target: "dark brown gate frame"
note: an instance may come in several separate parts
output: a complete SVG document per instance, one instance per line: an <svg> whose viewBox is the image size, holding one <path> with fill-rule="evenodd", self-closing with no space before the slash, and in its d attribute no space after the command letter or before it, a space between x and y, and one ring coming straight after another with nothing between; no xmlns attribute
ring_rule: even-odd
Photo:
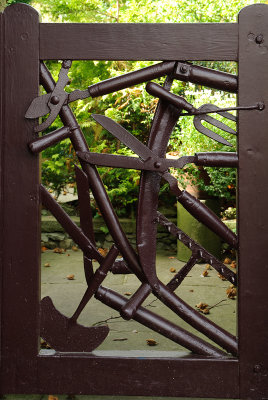
<svg viewBox="0 0 268 400"><path fill-rule="evenodd" d="M26 109L39 92L39 61L50 59L175 60L219 60L238 61L239 65L239 104L244 105L261 101L268 105L268 5L257 5L246 8L239 14L239 24L39 24L37 11L22 4L8 7L1 16L1 137L1 314L1 393L55 393L174 396L261 399L268 399L268 318L267 314L268 292L266 288L268 279L268 244L267 169L268 139L266 129L268 122L268 107L262 112L239 111L239 189L238 193L239 207L239 318L238 322L239 350L239 359L217 359L194 356L183 358L147 359L100 357L86 354L68 353L52 356L39 356L40 231L39 212L39 159L27 149L27 144L34 138L33 129L34 123L24 118Z"/></svg>

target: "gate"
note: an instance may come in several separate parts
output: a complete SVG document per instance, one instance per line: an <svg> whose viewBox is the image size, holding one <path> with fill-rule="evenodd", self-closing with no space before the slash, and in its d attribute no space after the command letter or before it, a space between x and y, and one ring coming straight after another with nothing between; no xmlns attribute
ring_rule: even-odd
<svg viewBox="0 0 268 400"><path fill-rule="evenodd" d="M268 248L267 167L268 141L266 129L268 122L268 5L255 5L242 9L237 24L51 24L39 23L37 12L29 6L18 4L6 8L1 18L1 223L1 393L71 393L75 394L194 397L256 399L268 399L267 289L268 269ZM239 254L238 335L234 336L193 309L174 292L200 257L233 284L237 282L236 274L157 211L158 192L161 178L167 182L180 203L196 218L211 229ZM94 115L95 120L140 157L133 158L91 153L68 103L80 98L101 96L142 82L147 82L159 77L166 77L163 87L151 82L147 84L146 90L159 101L150 132L148 146L144 145L118 124L104 116ZM227 146L226 140L201 126L202 118L224 128L216 119L208 120L212 107L196 109L170 91L174 79L189 81L217 89L238 93L238 153L201 153L171 162L165 156L169 137L183 110L195 116L196 129ZM40 301L40 204L47 207L84 253L84 265L87 288L73 316L68 318L60 314L48 296ZM189 352L178 357L131 357L96 355L92 352L108 335L108 327L84 327L76 323L78 317L92 296L120 313L126 320L133 319L185 347ZM181 168L187 163L206 166L238 167L238 238L212 212L187 192L179 189L177 181L169 172L169 167ZM66 137L70 138L83 168L76 168L81 224L81 229L74 224L44 187L40 185L38 153ZM142 171L137 219L137 252L132 247L122 229L98 174L96 165L138 169ZM90 86L87 90L65 94L71 60L148 60L161 62L153 66ZM157 223L162 225L191 250L192 255L181 271L166 285L157 278L155 264ZM89 188L95 198L115 243L105 257L96 249L88 196ZM108 272L125 274L134 273L141 282L131 299L101 285ZM238 61L238 77L192 65L188 62L199 60ZM151 292L175 313L171 322L144 308L142 304ZM58 81L54 81L43 60L63 60ZM212 344L181 328L176 322L177 315L211 340ZM64 126L53 133L38 137L59 114ZM39 345L40 337L52 344L53 351L42 352ZM49 114L45 122L38 126L38 117ZM98 260L99 267L94 273L91 259ZM39 97L39 84L49 93ZM120 251L122 259L117 258Z"/></svg>

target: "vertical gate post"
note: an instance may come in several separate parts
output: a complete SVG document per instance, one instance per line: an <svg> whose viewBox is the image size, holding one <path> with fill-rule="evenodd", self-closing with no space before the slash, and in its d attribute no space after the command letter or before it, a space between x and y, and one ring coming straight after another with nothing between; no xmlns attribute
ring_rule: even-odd
<svg viewBox="0 0 268 400"><path fill-rule="evenodd" d="M240 111L239 118L239 228L240 239L239 258L239 327L240 399L268 399L268 315L267 311L268 297L268 164L268 33L268 6L263 4L246 7L239 14L239 105L251 105L262 101L266 108L262 111Z"/></svg>
<svg viewBox="0 0 268 400"><path fill-rule="evenodd" d="M39 187L39 165L38 157L31 154L27 147L27 143L33 138L33 121L25 120L24 115L33 98L38 95L39 87L39 26L38 13L31 7L21 4L16 4L7 8L1 16L1 84L3 93L1 99L1 130L0 134L1 154L1 235L0 242L2 259L1 302L2 347L1 352L2 367L1 372L1 393L6 392L5 387L12 388L18 393L24 393L26 386L31 385L35 388L36 370L32 360L37 359L38 349L39 285L39 257L40 247L38 191Z"/></svg>

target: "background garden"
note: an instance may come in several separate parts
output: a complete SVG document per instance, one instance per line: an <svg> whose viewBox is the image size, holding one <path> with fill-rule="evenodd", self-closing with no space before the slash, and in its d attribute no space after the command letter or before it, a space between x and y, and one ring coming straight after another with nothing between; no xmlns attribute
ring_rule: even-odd
<svg viewBox="0 0 268 400"><path fill-rule="evenodd" d="M248 0L216 1L198 0L170 1L150 0L114 0L110 1L100 0L44 0L40 1L26 1L39 11L44 22L139 23L179 23L235 22L239 11L242 7L258 2ZM90 98L72 103L72 107L92 152L131 155L131 151L115 139L91 118L91 112L103 114L114 119L146 144L154 112L158 101L148 94L143 84L94 99ZM222 210L235 206L236 174L235 169L225 168L202 168L189 164L183 171L173 170L182 187L188 184L195 185L208 196L219 199ZM75 190L74 165L77 161L70 141L67 139L42 152L42 181L57 196L66 190L66 183ZM120 217L130 217L134 212L137 200L140 172L132 170L106 168L98 168L111 200ZM66 90L84 89L97 82L151 65L152 62L100 61L74 61L69 74L71 81ZM197 132L193 125L192 117L180 118L169 143L168 153L173 156L191 155L199 151L236 151L236 137L217 131L234 145L230 149ZM178 81L174 81L171 91L184 97L196 107L206 103L212 103L220 107L236 106L236 96ZM199 64L231 73L236 74L236 64L224 62L204 62ZM170 196L167 184L163 184L160 195L160 204L174 206L175 199ZM46 62L56 80L61 65L59 62ZM58 117L50 128L51 131L63 125ZM8 0L7 5L17 1ZM93 212L98 216L98 209ZM161 79L155 81L161 84Z"/></svg>

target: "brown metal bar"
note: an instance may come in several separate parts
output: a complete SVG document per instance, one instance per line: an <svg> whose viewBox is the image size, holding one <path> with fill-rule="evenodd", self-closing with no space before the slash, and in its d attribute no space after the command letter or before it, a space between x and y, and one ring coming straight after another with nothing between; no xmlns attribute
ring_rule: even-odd
<svg viewBox="0 0 268 400"><path fill-rule="evenodd" d="M16 4L11 7L7 7L1 17L1 78L1 87L2 91L0 133L2 161L0 166L1 182L1 226L0 251L2 255L1 304L1 341L2 345L1 356L2 363L1 374L1 393L3 393L2 383L7 382L11 391L18 390L19 386L23 393L29 386L36 389L36 375L32 373L36 368L36 358L39 348L38 340L40 260L40 220L38 200L39 194L39 161L37 156L29 152L26 144L34 138L33 129L35 121L26 121L24 117L26 107L39 93L39 26L38 13L31 7L20 4Z"/></svg>
<svg viewBox="0 0 268 400"><path fill-rule="evenodd" d="M163 76L170 74L174 69L174 61L164 62L151 66L135 71L113 78L109 79L93 85L88 88L89 93L92 98L96 97L116 91L139 84Z"/></svg>
<svg viewBox="0 0 268 400"><path fill-rule="evenodd" d="M167 286L170 290L174 291L182 282L187 275L191 270L198 260L198 256L192 254L188 261L173 278L168 282Z"/></svg>
<svg viewBox="0 0 268 400"><path fill-rule="evenodd" d="M72 220L68 215L59 205L44 187L43 185L40 185L40 195L42 204L49 210L66 231L71 237L79 246L88 258L94 258L98 260L96 261L102 262L103 258L97 250L92 242Z"/></svg>
<svg viewBox="0 0 268 400"><path fill-rule="evenodd" d="M238 167L238 154L234 152L212 152L210 153L196 153L195 155L196 159L195 164L199 166L203 166L222 167Z"/></svg>
<svg viewBox="0 0 268 400"><path fill-rule="evenodd" d="M199 85L203 85L208 87L226 91L231 92L237 92L238 88L237 76L203 67L198 66L179 62L176 69L174 73L174 78L184 81L189 82L195 83Z"/></svg>
<svg viewBox="0 0 268 400"><path fill-rule="evenodd" d="M106 277L114 262L116 258L119 253L116 247L112 245L112 247L98 269L96 271L90 282L86 291L79 305L71 318L72 322L76 321L81 313L88 302L96 292Z"/></svg>
<svg viewBox="0 0 268 400"><path fill-rule="evenodd" d="M55 144L64 139L65 139L70 136L71 132L71 130L67 127L62 127L42 137L35 139L29 143L29 147L32 152L34 153L38 153L44 150L50 146Z"/></svg>
<svg viewBox="0 0 268 400"><path fill-rule="evenodd" d="M108 229L115 240L116 245L126 261L128 265L142 281L145 280L140 266L138 262L137 255L131 246L127 238L121 227L118 219L112 207L111 203L97 171L96 167L83 163L82 164L82 168L87 175L89 180L90 188L101 210L107 224ZM71 140L75 150L78 151L89 151L87 144L84 138L80 127L78 127L72 131ZM41 62L40 69L40 76L41 82L47 92L52 92L55 84L54 80L44 64ZM69 106L64 106L60 112L60 116L64 124L70 127L77 126L76 120Z"/></svg>
<svg viewBox="0 0 268 400"><path fill-rule="evenodd" d="M148 310L140 306L139 308L133 317L133 319L142 324L172 340L180 344L196 354L204 355L214 357L223 357L227 354L210 345L197 337L160 316L154 314ZM120 312L121 308L126 304L127 300L121 295L109 289L100 286L95 295L96 298L105 304L115 309Z"/></svg>
<svg viewBox="0 0 268 400"><path fill-rule="evenodd" d="M187 247L194 253L199 255L197 257L202 259L209 264L234 285L238 284L237 283L237 279L236 274L227 267L220 261L203 247L192 239L180 229L176 225L170 221L160 213L158 211L158 221L161 225L165 226L168 231L174 236L175 236Z"/></svg>
<svg viewBox="0 0 268 400"><path fill-rule="evenodd" d="M88 180L86 174L77 166L75 166L75 171L77 188L79 209L80 221L80 225L83 232L86 236L96 248L96 244L95 240L93 224L92 214L90 202L89 187ZM84 253L83 257L84 265L84 270L87 283L89 285L93 276L93 268L92 259L88 258Z"/></svg>
<svg viewBox="0 0 268 400"><path fill-rule="evenodd" d="M223 23L217 24L210 23L204 24L156 24L152 23L148 24L84 24L66 24L42 23L40 27L40 59L45 60L52 59L56 60L60 59L109 60L169 60L173 61L177 59L184 60L200 60L237 61L237 47L238 29L236 24ZM79 47L78 45L77 38L79 38Z"/></svg>
<svg viewBox="0 0 268 400"><path fill-rule="evenodd" d="M239 252L239 280L238 307L239 317L238 322L239 342L240 378L240 394L239 398L255 400L268 398L268 381L267 377L268 365L268 344L267 337L268 315L267 311L268 297L267 287L268 275L267 261L268 257L267 235L268 219L267 197L268 199L267 168L268 140L267 134L268 114L268 107L261 112L255 110L249 113L240 111L238 126L239 130L238 141L239 167L238 172L239 194L238 203L238 229L240 233ZM268 64L267 51L268 29L268 7L264 3L242 9L239 16L239 104L244 104L249 100L253 102L259 99L268 105Z"/></svg>
<svg viewBox="0 0 268 400"><path fill-rule="evenodd" d="M88 177L93 194L98 203L111 234L114 238L116 245L125 259L129 267L137 276L143 282L147 282L144 276L138 261L137 256L126 237L120 226L104 187L95 168L87 164L85 165L81 164ZM154 292L162 301L165 296L165 303L178 315L185 319L190 325L194 326L221 346L234 354L237 354L237 346L235 338L211 322L199 313L187 305L179 298L173 294L163 285L156 281L158 290ZM81 130L78 128L73 130L71 139L75 149L78 151L89 151ZM43 63L41 63L41 78L43 86L48 91L53 91L54 81ZM75 127L76 121L68 105L64 106L60 114L64 124ZM161 120L164 124L165 127L166 121Z"/></svg>
<svg viewBox="0 0 268 400"><path fill-rule="evenodd" d="M138 200L137 223L136 229L137 231L137 246L141 265L144 273L151 286L158 284L155 261L156 257L157 216L158 202L158 196L160 188L161 176L154 172L144 170L141 174L139 195ZM171 134L177 122L182 110L176 109L172 106L162 101L159 101L149 135L148 147L156 156L165 157L167 145ZM163 86L165 90L170 90L173 82L172 75L168 75Z"/></svg>

